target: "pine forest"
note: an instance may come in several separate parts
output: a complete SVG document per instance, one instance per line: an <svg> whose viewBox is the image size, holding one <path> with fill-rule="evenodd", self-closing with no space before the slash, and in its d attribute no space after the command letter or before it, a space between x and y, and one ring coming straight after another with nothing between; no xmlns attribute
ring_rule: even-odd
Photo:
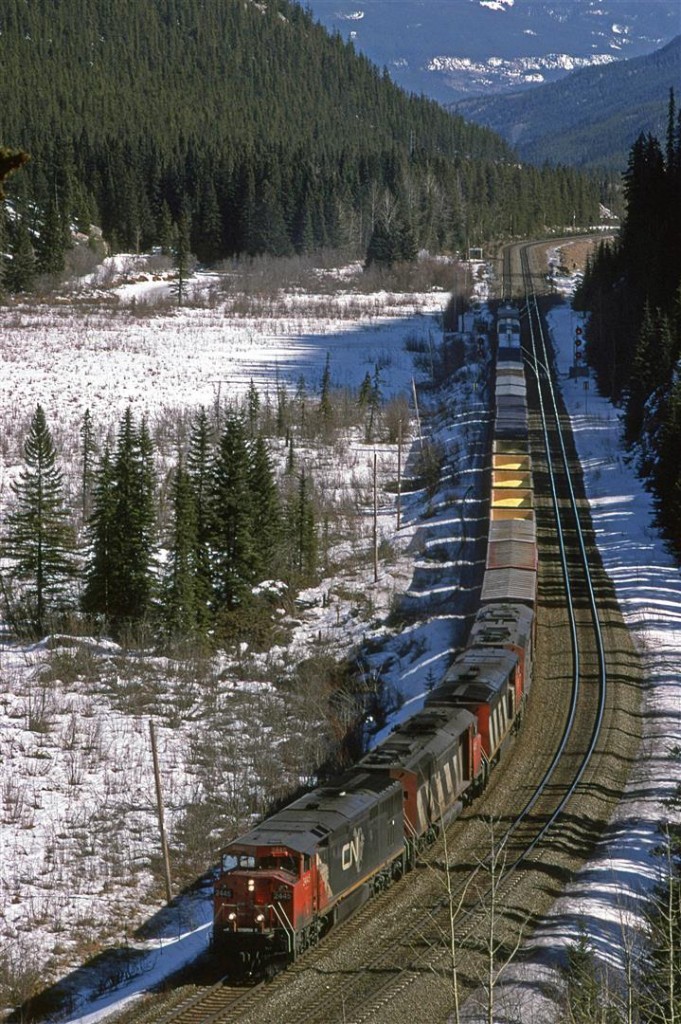
<svg viewBox="0 0 681 1024"><path fill-rule="evenodd" d="M18 290L28 281L29 239L34 239L35 272L48 273L61 269L72 223L85 234L98 224L112 250L141 251L153 246L171 247L183 228L190 250L203 262L240 254L288 254L330 248L365 254L377 229L370 258L411 259L418 248L452 251L506 235L526 235L552 225L594 222L598 215L599 183L570 169L521 167L508 146L492 133L448 113L433 101L405 94L340 37L330 37L301 6L282 0L259 5L248 0L168 0L112 6L104 0L78 0L68 3L5 1L0 12L0 142L32 158L8 186L18 216L3 227L10 235L5 247L16 260L5 287Z"/></svg>
<svg viewBox="0 0 681 1024"><path fill-rule="evenodd" d="M651 135L641 135L632 148L624 178L626 216L620 236L611 244L604 244L588 267L574 307L590 311L587 329L587 356L595 371L601 392L624 406L627 439L634 448L640 471L655 495L659 521L677 551L681 551L681 389L678 370L681 345L681 118L677 113L674 91L669 97L666 138L662 141Z"/></svg>

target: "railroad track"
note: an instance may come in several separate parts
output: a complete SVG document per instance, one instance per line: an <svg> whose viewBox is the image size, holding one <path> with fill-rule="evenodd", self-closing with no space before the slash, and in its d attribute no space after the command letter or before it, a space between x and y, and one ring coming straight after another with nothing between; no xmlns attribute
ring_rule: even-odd
<svg viewBox="0 0 681 1024"><path fill-rule="evenodd" d="M592 545L569 440L563 440L561 403L550 382L550 360L525 253L522 266L529 283L526 304L531 325L526 337L536 394L532 428L535 462L546 496L537 512L542 556L539 662L545 667L536 677L522 739L494 774L488 791L447 830L416 870L377 899L267 986L241 993L218 1010L203 1008L198 1016L166 1016L164 1023L234 1022L268 1024L391 1022L422 1020L425 1005L429 1021L446 1020L456 1000L462 1001L484 980L489 947L480 937L492 928L496 939L512 948L537 919L525 911L529 905L545 910L555 893L556 881L567 878L605 819L607 800L591 793L596 773L611 769L603 752L613 731L623 731L615 709L620 696L608 696L608 650L622 646L626 630L613 619L609 591L593 562ZM620 694L624 667L612 657L615 695ZM607 597L609 624L603 633L598 605ZM551 709L551 728L546 727L547 707Z"/></svg>

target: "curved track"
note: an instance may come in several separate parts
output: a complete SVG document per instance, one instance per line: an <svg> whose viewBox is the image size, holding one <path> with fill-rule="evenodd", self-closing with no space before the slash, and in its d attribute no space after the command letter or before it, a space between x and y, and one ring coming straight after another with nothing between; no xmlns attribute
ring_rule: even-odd
<svg viewBox="0 0 681 1024"><path fill-rule="evenodd" d="M539 651L545 669L537 677L522 738L500 770L495 771L488 793L449 827L416 870L375 900L270 984L244 993L225 989L221 1007L212 989L210 1005L196 1001L153 1019L172 1024L207 1024L211 1022L375 1022L417 1018L427 998L429 1019L440 1020L496 970L493 950L502 945L512 952L536 918L525 910L535 902L537 890L556 892L546 879L566 873L574 844L583 842L570 806L588 776L606 716L608 671L599 604L601 584L592 577L592 545L584 529L582 501L573 476L575 465L563 435L565 426L551 378L550 356L525 251L522 256L527 326L525 341L535 397L532 430L533 454L538 473L534 488L544 494L537 520L544 538L540 592L555 615L570 617L560 625L560 640L541 641ZM538 719L549 705L553 711L550 729ZM404 1019L395 1012L396 1004L405 1010ZM552 644L550 668L546 654Z"/></svg>

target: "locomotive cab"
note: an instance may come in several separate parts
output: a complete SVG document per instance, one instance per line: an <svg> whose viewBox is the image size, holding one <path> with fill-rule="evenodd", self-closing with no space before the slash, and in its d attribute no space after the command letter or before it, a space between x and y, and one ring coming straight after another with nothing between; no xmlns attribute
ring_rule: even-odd
<svg viewBox="0 0 681 1024"><path fill-rule="evenodd" d="M223 852L222 871L214 887L214 942L228 954L234 952L236 967L253 971L260 962L276 962L277 958L289 959L295 952L295 934L293 922L311 918L314 910L313 859L309 854L283 846L250 846L234 843Z"/></svg>

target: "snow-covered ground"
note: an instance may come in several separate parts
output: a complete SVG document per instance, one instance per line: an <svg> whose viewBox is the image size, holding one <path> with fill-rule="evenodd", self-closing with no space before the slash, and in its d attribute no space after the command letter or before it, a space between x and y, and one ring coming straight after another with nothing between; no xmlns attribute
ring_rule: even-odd
<svg viewBox="0 0 681 1024"><path fill-rule="evenodd" d="M25 424L38 400L45 405L49 423L63 422L65 437L88 406L98 422L114 423L128 402L154 419L170 407L212 403L218 387L243 391L252 376L265 389L282 381L294 385L301 373L318 385L328 351L335 383L355 386L380 362L385 392L410 392L414 364L404 342L413 336L428 343L439 341L437 316L446 299L441 293L416 296L411 308L372 295L358 320L296 316L295 324L282 318L232 321L216 308L164 312L141 320L118 310L112 317L89 310L84 324L69 314L50 324L35 308L15 312L10 336L4 333L2 391L5 425L11 439L3 446L3 473L12 473ZM538 961L523 977L523 993L532 992L523 1020L530 1024L556 1020L555 1008L536 998L547 948L554 953L576 937L583 921L601 954L615 961L622 946L622 927L658 870L650 855L659 821L668 813L661 802L675 781L667 751L681 740L681 685L677 666L681 639L681 575L655 532L649 498L622 449L619 411L567 375L577 317L566 304L551 313L551 328L564 395L572 416L593 517L605 563L644 658L647 684L644 753L617 817L617 829L566 894L536 938ZM309 595L292 642L300 651L322 639L338 655L368 640L366 664L400 695L390 722L414 710L457 640L456 622L440 601L443 569L474 581L472 545L483 525L477 509L475 449L486 415L486 397L477 386L479 368L472 364L460 375L446 399L454 417L442 438L459 452L423 524L424 495L405 495L403 529L397 532L394 505L386 494L381 509L381 534L394 547L375 584L369 566L342 583L328 579ZM148 760L146 716L119 719L108 703L112 732L93 736L81 709L82 679L63 691L58 733L67 740L74 716L78 728L71 751L77 785L68 784L69 760L46 751L51 733L30 732L26 718L35 707L37 674L45 648L0 650L0 670L6 683L0 703L5 811L0 834L0 931L20 948L38 949L52 885L50 844L62 854L81 824L84 842L102 791L88 750L115 745L122 779L110 768L109 794L123 787L130 762L139 790L127 811L139 818L136 842L154 834L151 785L138 783ZM131 976L75 972L72 1020L95 1020L195 955L208 939L208 894L181 901L164 919L151 949L128 933L127 945L138 949ZM160 729L164 777L174 777L175 799L180 805L191 782L182 778L181 729ZM68 908L66 935L79 912L94 914L88 895L96 885L99 901L108 895L99 878L85 878ZM407 592L414 619L398 634L381 623L398 594ZM368 479L373 452L357 443L357 470ZM109 877L109 900L130 906ZM381 445L388 475L394 468L395 451ZM358 611L361 594L371 602L370 622ZM507 995L517 1013L518 988L509 983ZM55 940L48 927L44 945ZM140 885L150 880L141 869Z"/></svg>
<svg viewBox="0 0 681 1024"><path fill-rule="evenodd" d="M421 397L421 416L447 453L439 492L430 499L421 491L401 495L401 529L397 531L396 498L382 486L396 478L397 445L366 443L351 435L316 469L330 489L350 488L364 500L365 527L359 541L369 551L371 531L370 483L375 452L379 471L379 534L387 549L374 582L370 556L342 573L301 594L289 644L262 656L249 650L207 666L169 662L96 638L51 637L32 645L3 644L0 648L2 773L0 828L0 962L19 996L22 983L53 981L64 967L110 947L109 961L73 971L66 980L75 1018L112 1009L194 957L209 939L210 891L206 886L161 914L162 884L150 856L158 842L149 744L149 717L155 718L170 839L199 788L194 760L207 698L195 675L201 669L213 683L205 688L255 759L263 753L262 735L283 712L282 698L270 681L279 667L322 651L339 658L360 651L366 676L378 678L393 699L385 730L397 718L413 712L464 635L465 611L448 608L453 586L465 580L469 603L475 602L475 548L485 524L479 508L481 435L489 418L481 365L472 359L445 390ZM126 269L123 283L100 295L101 306L86 289L56 306L21 305L5 310L0 388L4 443L0 452L0 506L8 500L8 482L18 469L26 426L37 402L42 403L69 478L77 478L77 428L87 407L102 437L114 429L126 405L146 415L159 446L171 455L170 412L243 395L252 378L265 395L282 386L294 391L302 374L311 393L318 389L328 352L333 384L355 388L378 366L383 399L402 393L411 400L412 383L428 379L429 357L442 339L440 318L449 294L400 295L353 293L351 273L346 292L324 300L324 317L312 295L299 296L293 317L267 316L237 316L215 301L180 310L166 303L169 284ZM388 628L385 620L403 597L408 621ZM198 300L214 284L207 275L191 282ZM415 418L404 456L420 446ZM476 297L484 301L486 282L475 267ZM230 777L263 767L252 761ZM142 300L159 304L140 312Z"/></svg>

